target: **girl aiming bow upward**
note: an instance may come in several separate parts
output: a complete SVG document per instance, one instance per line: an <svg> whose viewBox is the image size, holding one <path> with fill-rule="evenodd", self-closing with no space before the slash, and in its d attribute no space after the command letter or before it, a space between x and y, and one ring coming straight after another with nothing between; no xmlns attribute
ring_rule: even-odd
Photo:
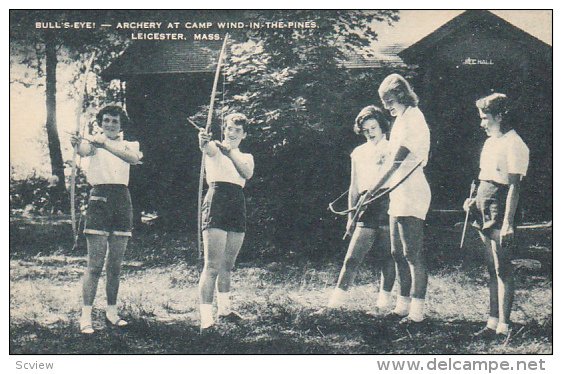
<svg viewBox="0 0 562 374"><path fill-rule="evenodd" d="M238 313L231 311L230 291L231 273L244 239L246 227L246 209L243 188L247 180L252 177L254 169L254 160L252 154L242 153L239 149L239 145L247 136L246 128L248 121L244 114L235 113L226 116L223 128L225 139L221 142L211 141L211 135L202 128L199 134L199 145L204 157L206 179L209 189L205 197L202 209L202 228L204 252L204 267L199 280L201 331L208 331L214 324L212 305L215 288L217 289L218 315L219 319L235 321L242 318Z"/></svg>
<svg viewBox="0 0 562 374"><path fill-rule="evenodd" d="M108 324L118 327L125 327L128 323L119 317L116 304L120 278L121 264L133 226L133 213L130 194L128 189L130 164L139 164L143 154L139 150L139 143L124 141L121 131L122 126L127 126L129 120L127 114L120 106L105 106L97 115L97 121L104 133L97 134L91 141L83 141L77 134L71 137L72 146L78 145L78 152L81 157L91 157L87 177L89 183L92 187L89 199L84 232L86 236L88 255L87 267L83 280L83 305L80 320L80 331L84 334L94 334L92 319L92 307L96 293L98 282L106 261L106 289L107 299L106 320Z"/></svg>
<svg viewBox="0 0 562 374"><path fill-rule="evenodd" d="M353 232L337 284L328 302L328 308L340 307L344 302L349 288L352 284L357 272L358 267L371 247L375 246L382 261L381 283L377 304L378 311L385 311L390 305L390 295L395 279L395 264L390 252L388 217L388 195L370 205L362 215L354 230L350 227L353 213L349 213L347 230ZM375 181L377 175L388 156L388 143L386 136L389 126L385 113L378 107L371 105L362 109L356 118L354 125L354 132L365 137L366 142L355 148L351 155L351 175L348 196L348 204L350 208L356 205L361 194L365 192Z"/></svg>
<svg viewBox="0 0 562 374"><path fill-rule="evenodd" d="M529 149L517 133L511 126L506 116L508 112L508 100L505 94L495 93L476 102L481 121L480 125L484 130L488 137L481 152L479 182L476 198L466 200L463 208L467 211L476 208L474 226L478 229L481 239L485 246L485 257L490 277L489 285L490 299L489 314L487 325L480 331L476 333L475 337L491 338L496 336L504 340L509 337L510 327L510 316L514 292L513 266L511 262L513 248L509 245L513 242L515 223L515 214L519 203L520 182L527 172L529 161Z"/></svg>

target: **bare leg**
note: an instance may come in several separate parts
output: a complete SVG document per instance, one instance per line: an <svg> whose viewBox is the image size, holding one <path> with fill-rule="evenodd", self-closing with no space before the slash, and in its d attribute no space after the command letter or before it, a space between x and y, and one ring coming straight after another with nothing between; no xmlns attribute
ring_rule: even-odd
<svg viewBox="0 0 562 374"><path fill-rule="evenodd" d="M242 246L245 234L242 232L227 232L223 261L220 267L216 282L217 294L217 312L219 316L227 316L230 318L241 319L242 317L231 311L231 301L230 297L231 279L231 273L236 261L236 259Z"/></svg>
<svg viewBox="0 0 562 374"><path fill-rule="evenodd" d="M380 282L382 291L391 292L396 278L396 267L395 262L391 254L390 235L388 226L383 226L378 231L377 238L375 245L380 254L381 264L381 278Z"/></svg>
<svg viewBox="0 0 562 374"><path fill-rule="evenodd" d="M390 230L391 252L393 258L396 264L397 276L400 283L400 296L409 297L411 288L412 281L409 266L404 255L403 245L400 234L398 218L390 216L389 220L390 222Z"/></svg>
<svg viewBox="0 0 562 374"><path fill-rule="evenodd" d="M495 266L497 277L497 282L498 290L497 297L498 299L499 323L504 323L509 325L514 293L514 283L513 266L511 262L511 249L502 247L500 243L500 234L499 230L494 230L492 233L492 247L494 255Z"/></svg>
<svg viewBox="0 0 562 374"><path fill-rule="evenodd" d="M99 279L103 270L103 266L107 249L108 238L107 236L92 234L86 234L88 254L87 267L83 280L82 288L83 302L84 306L92 306L96 295Z"/></svg>
<svg viewBox="0 0 562 374"><path fill-rule="evenodd" d="M244 241L245 233L241 232L228 232L227 234L224 255L224 259L223 266L220 267L219 273L217 279L217 288L220 293L230 292L231 275L232 269L233 269L238 255Z"/></svg>
<svg viewBox="0 0 562 374"><path fill-rule="evenodd" d="M212 304L213 300L215 285L220 270L224 265L224 257L227 238L227 232L220 229L211 228L203 231L204 253L204 267L200 277L199 285L200 301L201 304Z"/></svg>
<svg viewBox="0 0 562 374"><path fill-rule="evenodd" d="M398 225L399 232L404 251L404 255L409 265L412 279L411 297L418 299L425 299L427 287L427 270L425 262L425 258L422 252L423 248L423 229L424 221L414 217L400 217Z"/></svg>
<svg viewBox="0 0 562 374"><path fill-rule="evenodd" d="M489 284L489 316L497 318L499 317L498 285L498 281L496 272L494 251L492 247L492 240L481 232L479 232L481 239L485 245L484 258L485 256L486 263L490 277Z"/></svg>
<svg viewBox="0 0 562 374"><path fill-rule="evenodd" d="M129 238L125 236L119 236L111 235L108 240L108 251L106 267L106 273L107 279L106 283L107 305L116 305L120 281L120 274L122 266L122 262Z"/></svg>
<svg viewBox="0 0 562 374"><path fill-rule="evenodd" d="M363 260L366 254L372 246L374 241L376 232L374 229L362 227L357 227L354 232L349 245L348 249L338 280L336 287L341 289L347 291L352 284L356 276L358 267Z"/></svg>

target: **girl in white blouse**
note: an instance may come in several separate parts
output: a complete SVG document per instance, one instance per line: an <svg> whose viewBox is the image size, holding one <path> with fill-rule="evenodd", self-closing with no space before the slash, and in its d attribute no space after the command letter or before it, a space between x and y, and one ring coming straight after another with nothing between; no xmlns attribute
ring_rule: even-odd
<svg viewBox="0 0 562 374"><path fill-rule="evenodd" d="M510 316L514 292L513 266L511 262L512 252L510 245L514 237L515 217L519 199L520 183L527 172L529 161L529 149L517 133L511 128L506 116L508 112L508 100L505 94L496 93L478 100L476 103L481 121L480 125L488 136L481 153L479 183L476 199L467 199L464 205L465 210L476 208L474 225L478 230L485 247L485 256L490 276L490 305L487 325L474 335L481 337L497 336L505 339L510 333Z"/></svg>
<svg viewBox="0 0 562 374"><path fill-rule="evenodd" d="M329 308L340 307L345 301L348 289L352 286L358 267L362 262L367 252L374 246L382 262L380 289L377 301L377 308L379 312L383 312L390 307L391 300L390 293L393 287L395 279L395 264L390 252L388 217L388 196L369 205L357 223L352 235L342 269L336 286L330 297L328 304ZM389 126L385 113L378 107L371 105L362 109L356 118L354 126L355 133L365 137L366 142L355 148L351 154L351 174L348 198L348 204L350 208L355 206L361 195L372 185L386 160L388 156L389 146L386 136ZM348 218L348 229L352 222L352 212Z"/></svg>
<svg viewBox="0 0 562 374"><path fill-rule="evenodd" d="M103 131L89 141L84 141L77 135L73 135L71 139L72 146L78 146L78 152L81 157L90 157L90 162L87 177L89 183L92 187L89 199L84 232L87 240L88 258L87 268L83 280L83 304L79 330L84 334L94 334L91 316L98 283L105 261L106 263L106 289L107 299L106 322L117 327L127 326L127 321L119 317L116 306L122 261L133 226L133 214L130 194L128 189L130 164L139 164L143 154L139 151L139 143L124 141L121 131L122 126L126 126L129 120L127 114L120 106L111 105L103 108L97 115L97 121Z"/></svg>
<svg viewBox="0 0 562 374"><path fill-rule="evenodd" d="M390 194L389 219L392 254L397 264L397 273L400 283L400 292L392 317L402 318L401 323L414 324L423 321L427 286L427 270L423 251L423 231L424 223L431 199L431 192L423 168L427 163L430 146L430 133L423 114L418 107L418 98L406 80L398 74L391 74L384 79L377 91L385 107L395 119L390 135L389 146L391 152L384 170L370 188L370 192L375 192L387 184L392 185L402 181ZM408 172L412 170L420 161L422 166L417 168L408 176Z"/></svg>

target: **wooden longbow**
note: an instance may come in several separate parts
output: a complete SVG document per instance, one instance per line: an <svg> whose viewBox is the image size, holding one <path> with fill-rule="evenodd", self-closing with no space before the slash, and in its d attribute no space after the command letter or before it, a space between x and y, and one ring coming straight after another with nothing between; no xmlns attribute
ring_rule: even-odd
<svg viewBox="0 0 562 374"><path fill-rule="evenodd" d="M229 36L226 33L218 59L217 65L214 78L211 95L205 131L209 133L211 129L216 93L222 65L222 61L226 51L226 47ZM202 154L201 163L198 193L198 223L197 232L198 244L199 258L201 258L203 253L202 244L202 209L203 189L205 174L205 165L204 161L205 159L204 154Z"/></svg>
<svg viewBox="0 0 562 374"><path fill-rule="evenodd" d="M74 146L72 162L70 186L70 199L71 221L74 238L74 246L76 246L78 235L78 229L76 220L75 201L76 183L77 165L76 160L78 152L78 144ZM96 54L95 51L85 65L85 70L80 87L79 101L77 107L75 115L75 134L80 136L81 124L81 119L83 108L84 98L86 93L87 81L87 77L91 69Z"/></svg>

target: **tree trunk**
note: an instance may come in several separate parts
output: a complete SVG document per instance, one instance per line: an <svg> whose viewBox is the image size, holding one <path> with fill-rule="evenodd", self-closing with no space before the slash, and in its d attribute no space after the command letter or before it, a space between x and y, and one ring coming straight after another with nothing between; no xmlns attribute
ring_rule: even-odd
<svg viewBox="0 0 562 374"><path fill-rule="evenodd" d="M57 127L56 116L56 85L57 79L56 75L57 61L56 40L54 35L51 31L47 31L45 35L46 63L46 110L47 116L46 123L46 127L48 139L48 144L51 163L52 174L58 177L58 181L57 185L54 189L58 195L58 201L64 205L57 208L65 210L69 204L64 204L68 200L62 197L66 194L66 188L64 172L64 165L61 150Z"/></svg>

